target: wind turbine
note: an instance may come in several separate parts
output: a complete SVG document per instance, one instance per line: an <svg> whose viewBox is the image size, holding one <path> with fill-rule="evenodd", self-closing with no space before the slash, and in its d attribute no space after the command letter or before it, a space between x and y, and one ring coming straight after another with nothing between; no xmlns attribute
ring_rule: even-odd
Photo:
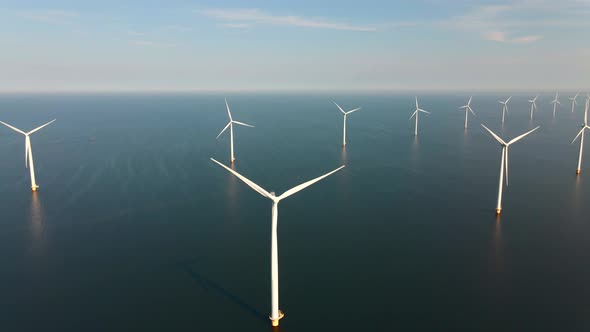
<svg viewBox="0 0 590 332"><path fill-rule="evenodd" d="M538 97L538 94L536 97L531 100L527 100L531 103L531 111L530 118L532 121L533 117L533 113L537 108L536 101Z"/></svg>
<svg viewBox="0 0 590 332"><path fill-rule="evenodd" d="M503 105L502 112L502 124L504 124L505 117L505 113L509 112L508 111L508 109L507 105L510 100L512 96L511 96L505 101L498 101L499 103Z"/></svg>
<svg viewBox="0 0 590 332"><path fill-rule="evenodd" d="M284 313L279 310L279 293L278 280L279 276L278 271L278 245L277 241L278 213L278 204L282 199L286 198L323 179L345 167L344 165L326 174L301 184L286 191L281 195L277 197L274 192L268 192L256 184L230 168L211 158L212 161L218 164L237 177L257 192L263 196L271 199L273 203L272 208L271 245L271 314L269 317L273 326L279 326L279 320L284 317Z"/></svg>
<svg viewBox="0 0 590 332"><path fill-rule="evenodd" d="M584 136L585 129L590 129L590 126L588 126L587 118L588 114L588 110L590 106L590 98L586 100L585 106L584 119L584 123L581 128L581 129L578 134L571 143L573 144L581 134L580 144L580 148L578 164L576 172L577 176L581 173L582 153L583 152Z"/></svg>
<svg viewBox="0 0 590 332"><path fill-rule="evenodd" d="M420 109L418 102L417 97L415 97L416 110L415 111L411 116L409 119L411 120L413 116L414 118L415 116L415 131L414 133L416 137L418 134L418 118L419 112L423 112L428 114L432 114L431 113L422 109Z"/></svg>
<svg viewBox="0 0 590 332"><path fill-rule="evenodd" d="M24 132L19 129L12 126L4 122L0 121L4 125L8 127L21 134L25 135L25 166L30 169L31 185L32 191L36 191L39 186L37 184L35 178L34 166L30 139L30 135L57 120L55 119L51 121L28 132Z"/></svg>
<svg viewBox="0 0 590 332"><path fill-rule="evenodd" d="M572 99L571 97L568 99L572 100L572 113L574 112L575 104L576 106L577 102L576 100L579 94L579 91Z"/></svg>
<svg viewBox="0 0 590 332"><path fill-rule="evenodd" d="M557 91L555 97L553 101L551 101L551 105L552 103L554 107L553 108L553 115L555 118L555 115L557 104L561 104L560 103L558 100L558 93Z"/></svg>
<svg viewBox="0 0 590 332"><path fill-rule="evenodd" d="M531 133L539 128L538 126L530 131L523 134L513 139L507 143L485 126L485 125L481 125L501 144L502 148L502 153L500 174L499 183L498 199L497 203L496 214L500 214L502 208L501 204L502 196L503 183L504 173L504 169L506 172L506 184L508 187L508 154L509 146L519 140Z"/></svg>
<svg viewBox="0 0 590 332"><path fill-rule="evenodd" d="M229 119L229 122L218 135L216 139L218 139L225 130L229 127L230 129L230 148L231 154L230 161L232 164L235 160L234 154L233 135L233 124L236 123L234 124L250 127L254 127L254 126L240 122L233 120L227 101L226 99L225 101L226 107Z"/></svg>
<svg viewBox="0 0 590 332"><path fill-rule="evenodd" d="M333 102L338 108L342 113L344 117L343 128L343 147L347 146L346 145L346 123L347 115L361 109L360 107L346 112L335 102L333 100Z"/></svg>
<svg viewBox="0 0 590 332"><path fill-rule="evenodd" d="M468 127L468 115L470 111L474 116L475 114L470 105L472 98L472 96L471 96L468 101L467 105L459 107L459 109L465 109L465 121L464 128L467 129Z"/></svg>

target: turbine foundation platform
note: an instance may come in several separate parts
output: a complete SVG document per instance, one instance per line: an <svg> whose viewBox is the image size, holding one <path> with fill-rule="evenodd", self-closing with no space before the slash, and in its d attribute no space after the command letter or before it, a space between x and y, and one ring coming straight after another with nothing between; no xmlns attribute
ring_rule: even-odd
<svg viewBox="0 0 590 332"><path fill-rule="evenodd" d="M576 175L579 175L581 172L581 170L579 169L577 170L576 171Z"/></svg>
<svg viewBox="0 0 590 332"><path fill-rule="evenodd" d="M30 189L34 192L36 192L39 187L37 184L36 186L34 186Z"/></svg>
<svg viewBox="0 0 590 332"><path fill-rule="evenodd" d="M496 214L499 215L501 212L501 208L497 208L496 210Z"/></svg>
<svg viewBox="0 0 590 332"><path fill-rule="evenodd" d="M284 317L284 313L283 312L279 310L279 317L275 319L273 319L270 315L269 318L271 320L271 324L274 328L275 327L279 326L279 320L283 318Z"/></svg>

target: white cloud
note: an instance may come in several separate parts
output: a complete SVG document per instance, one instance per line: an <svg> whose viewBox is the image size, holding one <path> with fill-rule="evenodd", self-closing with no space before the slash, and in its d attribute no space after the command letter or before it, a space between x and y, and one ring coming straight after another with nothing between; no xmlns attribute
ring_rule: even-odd
<svg viewBox="0 0 590 332"><path fill-rule="evenodd" d="M253 24L283 26L292 26L310 28L338 30L359 31L365 32L376 31L376 27L366 26L362 26L333 22L323 19L306 18L298 16L293 16L275 15L264 12L258 9L210 9L198 11L209 17L224 21L235 22L229 24Z"/></svg>
<svg viewBox="0 0 590 332"><path fill-rule="evenodd" d="M226 23L224 24L220 24L221 27L238 29L242 29L249 28L250 26L249 24L241 23Z"/></svg>
<svg viewBox="0 0 590 332"><path fill-rule="evenodd" d="M132 36L143 36L146 34L144 33L143 33L135 31L129 31L128 30L127 35Z"/></svg>
<svg viewBox="0 0 590 332"><path fill-rule="evenodd" d="M187 27L179 25L166 25L168 26L163 26L159 29L165 31L184 32L192 31L192 28Z"/></svg>
<svg viewBox="0 0 590 332"><path fill-rule="evenodd" d="M16 15L22 18L29 20L43 23L58 24L73 24L75 19L78 17L78 13L72 11L58 10L37 10L33 11L20 11L16 12Z"/></svg>

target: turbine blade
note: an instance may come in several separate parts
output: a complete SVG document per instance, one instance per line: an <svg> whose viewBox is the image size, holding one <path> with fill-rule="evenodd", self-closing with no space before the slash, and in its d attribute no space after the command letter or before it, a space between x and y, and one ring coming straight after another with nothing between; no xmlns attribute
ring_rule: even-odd
<svg viewBox="0 0 590 332"><path fill-rule="evenodd" d="M431 112L421 109L416 110L419 111L429 114L431 114Z"/></svg>
<svg viewBox="0 0 590 332"><path fill-rule="evenodd" d="M511 95L506 101L505 103L508 103L512 97Z"/></svg>
<svg viewBox="0 0 590 332"><path fill-rule="evenodd" d="M288 190L281 195L276 199L281 200L294 194L315 183L319 181L340 170L346 166L344 165L326 174L312 180L308 181L293 188Z"/></svg>
<svg viewBox="0 0 590 332"><path fill-rule="evenodd" d="M0 121L0 123L1 123L17 132L18 132L24 135L28 135L27 134L19 129L12 126L4 122Z"/></svg>
<svg viewBox="0 0 590 332"><path fill-rule="evenodd" d="M27 133L27 135L33 134L35 132L52 123L57 120L55 119L43 125L32 130Z"/></svg>
<svg viewBox="0 0 590 332"><path fill-rule="evenodd" d="M505 175L506 182L507 187L508 185L508 162L509 148L507 145L505 148L505 171L506 177Z"/></svg>
<svg viewBox="0 0 590 332"><path fill-rule="evenodd" d="M414 111L409 119L410 120L417 114L418 110Z"/></svg>
<svg viewBox="0 0 590 332"><path fill-rule="evenodd" d="M29 146L28 142L29 142L26 138L25 140L25 167L28 168L28 160Z"/></svg>
<svg viewBox="0 0 590 332"><path fill-rule="evenodd" d="M356 111L360 110L362 108L358 107L360 108L357 108L353 110L346 112L347 115Z"/></svg>
<svg viewBox="0 0 590 332"><path fill-rule="evenodd" d="M416 95L415 99L416 109L419 109L417 97Z"/></svg>
<svg viewBox="0 0 590 332"><path fill-rule="evenodd" d="M235 171L212 158L210 158L212 161L218 164L237 177L252 188L253 189L263 196L271 199L275 198L269 193L265 190L253 182L241 175Z"/></svg>
<svg viewBox="0 0 590 332"><path fill-rule="evenodd" d="M481 124L497 141L503 145L506 145L506 143L498 136L494 133L488 128L485 125Z"/></svg>
<svg viewBox="0 0 590 332"><path fill-rule="evenodd" d="M233 123L244 126L250 127L254 127L255 126L244 123L236 121L232 121Z"/></svg>
<svg viewBox="0 0 590 332"><path fill-rule="evenodd" d="M471 95L467 104L469 106L472 100L472 96Z"/></svg>
<svg viewBox="0 0 590 332"><path fill-rule="evenodd" d="M536 130L540 128L540 126L537 126L537 127L515 138L508 142L508 145L512 144L528 135Z"/></svg>
<svg viewBox="0 0 590 332"><path fill-rule="evenodd" d="M573 144L578 138L587 127L588 126L584 127L583 127L572 141L571 144Z"/></svg>
<svg viewBox="0 0 590 332"><path fill-rule="evenodd" d="M229 106L226 99L224 99L225 101L227 111L229 119L230 119L230 123L232 120L232 118Z"/></svg>
<svg viewBox="0 0 590 332"><path fill-rule="evenodd" d="M463 106L459 107L459 109L469 108L468 107L468 105Z"/></svg>
<svg viewBox="0 0 590 332"><path fill-rule="evenodd" d="M216 138L217 140L221 135L232 123L233 122L229 122L222 130L218 135Z"/></svg>
<svg viewBox="0 0 590 332"><path fill-rule="evenodd" d="M471 107L468 107L468 109L473 115L478 116L476 114Z"/></svg>
<svg viewBox="0 0 590 332"><path fill-rule="evenodd" d="M343 114L347 114L346 113L334 100L333 102Z"/></svg>

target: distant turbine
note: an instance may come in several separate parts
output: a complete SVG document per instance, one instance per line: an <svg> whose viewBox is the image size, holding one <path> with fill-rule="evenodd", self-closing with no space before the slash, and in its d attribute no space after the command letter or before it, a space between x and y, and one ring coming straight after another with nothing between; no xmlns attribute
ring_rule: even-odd
<svg viewBox="0 0 590 332"><path fill-rule="evenodd" d="M590 98L586 100L585 106L584 119L584 123L581 128L581 129L578 134L574 139L572 142L572 144L576 141L579 136L581 135L579 156L578 165L576 172L577 176L581 173L582 153L583 152L584 136L585 129L590 129L588 125L587 119L588 115L588 110L590 106Z"/></svg>
<svg viewBox="0 0 590 332"><path fill-rule="evenodd" d="M555 115L557 104L561 104L560 103L558 100L558 93L557 91L555 97L553 101L551 101L551 105L552 103L554 107L553 108L553 115L555 118Z"/></svg>
<svg viewBox="0 0 590 332"><path fill-rule="evenodd" d="M228 105L227 100L225 100L226 107L229 119L229 122L218 135L216 139L218 139L225 130L229 127L230 129L230 161L232 164L235 160L234 154L233 133L233 124L236 123L234 124L250 127L254 127L254 126L233 120L231 114L230 109Z"/></svg>
<svg viewBox="0 0 590 332"><path fill-rule="evenodd" d="M532 130L513 139L507 143L485 126L485 125L481 125L501 144L502 148L502 153L500 174L499 183L498 199L497 203L496 214L500 214L502 208L501 204L502 196L504 169L506 169L506 184L508 187L508 154L509 146L519 140L531 133L539 128L538 126Z"/></svg>
<svg viewBox="0 0 590 332"><path fill-rule="evenodd" d="M35 178L34 166L31 146L30 139L29 135L30 135L57 120L55 119L51 121L26 133L8 124L1 121L0 122L1 123L19 133L25 135L25 166L30 169L31 185L32 191L36 191L39 186L37 184Z"/></svg>
<svg viewBox="0 0 590 332"><path fill-rule="evenodd" d="M270 319L272 323L272 326L279 326L279 321L285 314L279 310L279 295L278 280L279 276L278 271L278 243L277 238L278 216L278 203L283 199L288 197L313 184L323 179L345 167L344 165L326 174L312 180L306 182L286 191L281 195L277 197L273 192L268 192L256 184L230 168L211 158L211 160L218 164L233 174L261 195L270 199L273 201L272 210L271 250L271 312Z"/></svg>
<svg viewBox="0 0 590 332"><path fill-rule="evenodd" d="M410 118L409 117L410 121L415 115L415 131L414 133L416 137L418 134L418 118L419 112L423 112L428 114L432 114L429 112L419 108L417 97L415 97L415 99L416 109L414 113L413 112Z"/></svg>
<svg viewBox="0 0 590 332"><path fill-rule="evenodd" d="M470 105L472 98L472 96L471 96L468 101L467 105L459 107L459 109L465 109L465 121L464 128L467 129L468 127L468 115L470 111L474 116L475 114Z"/></svg>
<svg viewBox="0 0 590 332"><path fill-rule="evenodd" d="M352 113L361 109L360 107L346 112L335 102L333 100L333 102L338 108L342 113L344 117L343 128L343 147L347 146L346 145L346 123L347 115Z"/></svg>
<svg viewBox="0 0 590 332"><path fill-rule="evenodd" d="M505 113L509 112L508 111L508 109L507 105L510 100L512 96L511 96L505 101L498 101L499 103L503 105L502 112L502 124L504 124L505 117Z"/></svg>
<svg viewBox="0 0 590 332"><path fill-rule="evenodd" d="M533 117L533 113L537 108L536 101L538 97L538 94L536 97L531 100L528 100L530 104L531 102L531 109L530 118L532 121Z"/></svg>
<svg viewBox="0 0 590 332"><path fill-rule="evenodd" d="M568 99L572 100L572 113L574 112L575 104L576 106L577 102L576 100L579 94L579 91L572 99L571 97Z"/></svg>

